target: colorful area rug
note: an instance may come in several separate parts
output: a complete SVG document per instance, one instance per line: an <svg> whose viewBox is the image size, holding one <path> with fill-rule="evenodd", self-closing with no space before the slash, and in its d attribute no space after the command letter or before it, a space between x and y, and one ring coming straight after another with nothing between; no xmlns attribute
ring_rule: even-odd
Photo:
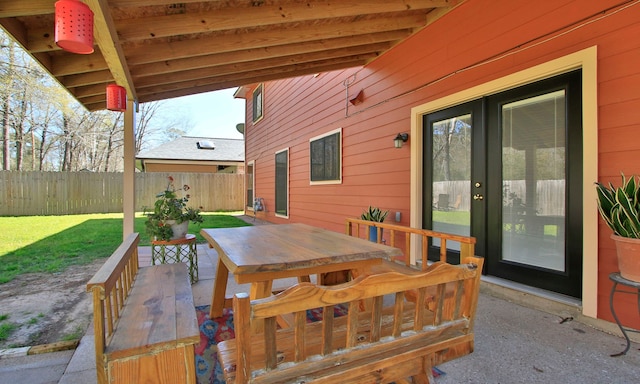
<svg viewBox="0 0 640 384"><path fill-rule="evenodd" d="M214 319L209 319L209 306L198 306L196 311L200 332L200 342L195 348L195 359L197 380L198 384L225 384L221 367L218 361L216 354L217 350L216 346L218 342L231 339L235 337L233 325L233 313L231 309L225 308L222 316ZM313 310L307 311L307 321L312 322L322 319L322 308ZM338 317L346 314L346 308L335 306L335 316ZM438 377L445 373L434 367L433 372L434 377Z"/></svg>

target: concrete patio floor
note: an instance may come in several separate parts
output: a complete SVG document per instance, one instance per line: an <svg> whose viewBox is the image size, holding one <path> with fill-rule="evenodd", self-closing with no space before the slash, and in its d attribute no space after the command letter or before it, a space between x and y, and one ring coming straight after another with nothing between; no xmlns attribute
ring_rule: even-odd
<svg viewBox="0 0 640 384"><path fill-rule="evenodd" d="M475 327L476 337L474 353L470 355L439 366L446 374L436 379L437 384L468 383L536 384L561 383L602 383L628 384L640 382L640 344L633 343L628 355L610 358L610 354L622 351L626 344L615 324L597 321L597 325L614 333L603 332L582 321L574 304L543 297L499 286L493 282L483 282ZM84 384L96 382L93 336L91 327L75 351L54 352L41 355L12 357L0 356L0 383L61 384ZM217 255L215 251L203 244L198 246L199 281L192 285L195 305L210 305ZM140 265L150 265L150 247L140 247ZM237 285L230 275L228 292L248 291L248 286ZM286 287L291 281L278 281L276 286ZM518 305L518 301L525 301L529 306Z"/></svg>

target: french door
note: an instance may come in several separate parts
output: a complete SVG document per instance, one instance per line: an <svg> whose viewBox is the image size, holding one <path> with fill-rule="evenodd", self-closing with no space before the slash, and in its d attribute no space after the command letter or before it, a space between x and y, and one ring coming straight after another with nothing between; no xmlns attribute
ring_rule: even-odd
<svg viewBox="0 0 640 384"><path fill-rule="evenodd" d="M440 231L477 237L476 254L486 257L486 274L577 297L581 295L582 243L582 125L580 72L576 71L459 105L424 116L424 144L423 227ZM449 262L459 262L459 250L454 246L448 250Z"/></svg>

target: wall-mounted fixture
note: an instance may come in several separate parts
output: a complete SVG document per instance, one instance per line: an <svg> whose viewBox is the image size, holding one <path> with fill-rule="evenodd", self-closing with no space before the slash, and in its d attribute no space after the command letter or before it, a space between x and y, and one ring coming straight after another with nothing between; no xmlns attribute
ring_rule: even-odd
<svg viewBox="0 0 640 384"><path fill-rule="evenodd" d="M55 43L62 49L69 52L79 54L90 54L94 52L93 41L93 25L94 15L89 6L84 3L77 0L60 0L55 3Z"/></svg>
<svg viewBox="0 0 640 384"><path fill-rule="evenodd" d="M106 106L108 110L121 112L126 111L126 104L127 100L126 95L126 90L124 87L112 84L106 86Z"/></svg>
<svg viewBox="0 0 640 384"><path fill-rule="evenodd" d="M363 102L364 98L364 95L363 90L360 90L356 95L349 98L349 102L354 106L359 104Z"/></svg>
<svg viewBox="0 0 640 384"><path fill-rule="evenodd" d="M401 148L404 142L408 142L407 141L409 137L408 133L398 133L396 137L394 138L394 142L395 148Z"/></svg>

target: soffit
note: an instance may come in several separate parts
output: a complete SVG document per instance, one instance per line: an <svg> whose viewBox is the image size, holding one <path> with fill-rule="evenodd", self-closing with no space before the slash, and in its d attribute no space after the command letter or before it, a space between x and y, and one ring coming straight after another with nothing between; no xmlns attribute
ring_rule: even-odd
<svg viewBox="0 0 640 384"><path fill-rule="evenodd" d="M199 1L185 0L181 2L162 0L84 0L94 12L95 53L87 55L72 54L59 49L54 42L54 0L13 0L0 3L0 24L20 44L88 110L105 109L105 85L116 83L126 88L130 99L147 102L212 91L267 81L365 65L408 37L444 15L463 0L379 0L303 1L233 0Z"/></svg>

